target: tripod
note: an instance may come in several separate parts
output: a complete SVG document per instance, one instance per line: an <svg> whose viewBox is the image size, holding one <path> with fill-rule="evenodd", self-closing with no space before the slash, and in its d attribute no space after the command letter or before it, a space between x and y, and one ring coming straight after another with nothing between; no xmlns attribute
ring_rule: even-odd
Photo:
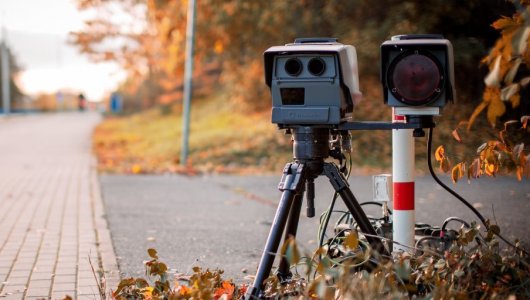
<svg viewBox="0 0 530 300"><path fill-rule="evenodd" d="M288 129L293 135L293 153L294 161L286 164L283 170L283 174L278 187L282 194L263 252L253 284L247 292L246 299L254 299L262 297L263 282L269 275L284 231L285 229L285 240L296 237L297 229L301 210L304 191L306 191L307 203L307 217L314 217L314 179L321 175L325 175L329 180L335 191L340 195L349 211L357 223L361 232L366 234L366 239L374 250L381 254L388 254L363 210L353 194L346 179L335 164L324 160L330 156L330 138L332 129L307 126L297 126ZM287 260L282 257L278 271L278 276L282 282L291 277Z"/></svg>

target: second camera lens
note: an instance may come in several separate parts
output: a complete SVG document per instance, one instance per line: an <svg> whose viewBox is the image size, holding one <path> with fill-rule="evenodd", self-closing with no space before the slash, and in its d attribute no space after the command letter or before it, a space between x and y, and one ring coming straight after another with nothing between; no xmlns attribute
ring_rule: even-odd
<svg viewBox="0 0 530 300"><path fill-rule="evenodd" d="M312 58L308 63L308 70L311 74L315 76L319 76L323 74L325 70L326 66L324 60L318 57L314 58Z"/></svg>

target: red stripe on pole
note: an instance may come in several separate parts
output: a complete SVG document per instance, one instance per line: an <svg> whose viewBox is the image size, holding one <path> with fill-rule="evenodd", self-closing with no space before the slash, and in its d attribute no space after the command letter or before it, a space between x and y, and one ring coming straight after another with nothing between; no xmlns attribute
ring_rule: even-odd
<svg viewBox="0 0 530 300"><path fill-rule="evenodd" d="M404 121L406 120L405 116L395 115L394 114L393 120L394 122L398 121L402 122L400 121Z"/></svg>
<svg viewBox="0 0 530 300"><path fill-rule="evenodd" d="M394 201L393 204L394 210L414 210L414 182L393 182L393 197Z"/></svg>
<svg viewBox="0 0 530 300"><path fill-rule="evenodd" d="M405 116L400 115L396 115L393 107L392 109L392 121L395 122L404 122L406 120Z"/></svg>

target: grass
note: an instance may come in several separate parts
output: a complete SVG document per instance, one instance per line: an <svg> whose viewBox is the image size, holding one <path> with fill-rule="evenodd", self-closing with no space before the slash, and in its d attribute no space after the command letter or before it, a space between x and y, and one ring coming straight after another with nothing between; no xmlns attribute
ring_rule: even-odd
<svg viewBox="0 0 530 300"><path fill-rule="evenodd" d="M189 160L187 166L180 166L180 157L182 138L182 118L179 105L167 108L154 108L141 113L121 117L109 116L96 129L94 135L94 150L99 159L99 170L104 172L133 173L171 173L216 172L229 173L236 172L243 173L256 171L265 172L277 170L291 158L290 139L279 132L274 125L270 123L270 112L254 113L245 113L235 109L229 101L221 96L214 96L208 99L198 99L192 106L189 145Z"/></svg>

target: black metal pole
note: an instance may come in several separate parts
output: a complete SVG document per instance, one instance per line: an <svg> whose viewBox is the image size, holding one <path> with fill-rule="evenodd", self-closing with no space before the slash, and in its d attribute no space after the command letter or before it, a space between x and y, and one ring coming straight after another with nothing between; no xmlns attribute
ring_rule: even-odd
<svg viewBox="0 0 530 300"><path fill-rule="evenodd" d="M296 190L285 189L282 194L265 246L252 287L247 292L245 299L258 299L263 286L264 280L269 276L282 236L284 229L285 228L294 197L296 194ZM286 176L285 185L290 186L295 180L295 175L291 174Z"/></svg>
<svg viewBox="0 0 530 300"><path fill-rule="evenodd" d="M300 194L296 194L292 203L289 216L287 222L286 230L284 240L286 242L291 238L295 239L296 235L302 206L303 198L303 193L298 193ZM290 267L289 263L285 257L282 257L280 263L277 275L281 282L282 282L290 278L292 275L290 271Z"/></svg>

